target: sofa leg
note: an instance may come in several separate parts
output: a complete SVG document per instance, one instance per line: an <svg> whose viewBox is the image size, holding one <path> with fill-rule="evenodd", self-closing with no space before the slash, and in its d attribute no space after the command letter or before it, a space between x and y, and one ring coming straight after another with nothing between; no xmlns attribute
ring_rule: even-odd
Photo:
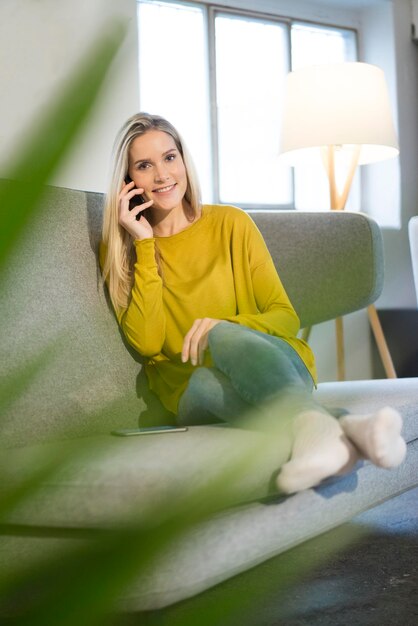
<svg viewBox="0 0 418 626"><path fill-rule="evenodd" d="M339 317L335 319L336 331L336 338L337 360L337 371L338 381L345 381L345 365L344 342L343 318Z"/></svg>
<svg viewBox="0 0 418 626"><path fill-rule="evenodd" d="M390 352L388 347L375 306L372 304L367 307L368 316L378 349L385 371L387 378L397 378L396 372L393 363Z"/></svg>

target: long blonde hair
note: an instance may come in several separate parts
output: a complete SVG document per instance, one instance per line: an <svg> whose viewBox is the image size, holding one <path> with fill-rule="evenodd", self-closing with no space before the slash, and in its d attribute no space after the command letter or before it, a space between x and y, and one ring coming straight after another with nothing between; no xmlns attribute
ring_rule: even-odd
<svg viewBox="0 0 418 626"><path fill-rule="evenodd" d="M191 210L193 220L199 214L201 207L200 187L193 163L189 153L179 133L170 122L159 116L141 112L129 118L118 133L113 150L113 172L105 202L102 235L105 253L105 257L102 269L103 279L107 281L111 301L116 311L127 308L133 283L134 264L136 257L132 237L119 223L119 195L128 172L129 162L129 151L133 140L151 130L159 130L171 135L182 157L186 169L187 179L187 188L185 194L185 199Z"/></svg>

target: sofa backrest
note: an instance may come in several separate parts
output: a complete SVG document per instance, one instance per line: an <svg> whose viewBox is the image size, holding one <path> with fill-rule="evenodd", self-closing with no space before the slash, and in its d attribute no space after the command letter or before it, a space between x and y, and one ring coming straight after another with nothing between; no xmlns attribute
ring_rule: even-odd
<svg viewBox="0 0 418 626"><path fill-rule="evenodd" d="M38 213L9 258L7 267L0 277L1 302L0 359L0 379L7 380L11 373L15 378L14 387L23 386L9 404L0 421L0 434L3 441L18 444L45 439L56 435L67 436L108 431L117 426L136 427L139 415L159 413L160 405L147 390L141 366L141 357L125 344L114 317L101 281L97 258L101 230L103 194L56 188L47 188ZM303 324L314 324L365 306L379 296L382 284L382 248L379 230L375 223L364 215L343 213L302 213L287 211L276 213L252 213L253 217L264 235L280 274Z"/></svg>
<svg viewBox="0 0 418 626"><path fill-rule="evenodd" d="M10 404L0 423L2 441L20 444L56 436L86 435L92 432L109 432L113 426L137 427L139 414L145 405L137 397L137 375L141 368L139 355L128 351L122 340L103 288L97 263L97 251L101 230L102 195L65 189L47 188L36 217L27 229L9 259L6 271L0 278L1 302L1 338L0 379L9 371L22 373L27 366L33 364L35 369L16 400Z"/></svg>
<svg viewBox="0 0 418 626"><path fill-rule="evenodd" d="M364 214L342 211L302 212L301 211L253 212L252 216L263 234L281 278L300 319L302 327L313 325L364 308L379 297L383 286L383 248L381 232L376 222Z"/></svg>

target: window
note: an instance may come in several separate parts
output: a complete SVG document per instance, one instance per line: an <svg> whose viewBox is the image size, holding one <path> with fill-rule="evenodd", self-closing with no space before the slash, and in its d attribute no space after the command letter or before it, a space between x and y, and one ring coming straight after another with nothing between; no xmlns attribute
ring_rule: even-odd
<svg viewBox="0 0 418 626"><path fill-rule="evenodd" d="M212 198L212 176L209 89L207 66L208 62L206 38L206 22L205 13L201 7L157 2L139 2L138 7L139 41L139 91L140 109L147 112L161 115L173 123L183 136L194 159L202 187L203 200L210 202Z"/></svg>
<svg viewBox="0 0 418 626"><path fill-rule="evenodd" d="M201 182L204 201L236 204L244 208L302 208L306 210L322 209L329 204L326 178L322 172L293 170L281 163L279 157L279 140L284 80L290 68L313 63L356 60L356 34L351 30L324 26L212 6L202 3L172 2L168 0L138 0L140 109L159 114L169 119L182 133L195 161Z"/></svg>
<svg viewBox="0 0 418 626"><path fill-rule="evenodd" d="M284 79L289 69L287 29L281 24L220 14L215 15L216 86L218 165L218 191L220 201L248 205L290 205L292 201L292 180L289 168L281 166L278 161L278 145L281 112L280 107Z"/></svg>

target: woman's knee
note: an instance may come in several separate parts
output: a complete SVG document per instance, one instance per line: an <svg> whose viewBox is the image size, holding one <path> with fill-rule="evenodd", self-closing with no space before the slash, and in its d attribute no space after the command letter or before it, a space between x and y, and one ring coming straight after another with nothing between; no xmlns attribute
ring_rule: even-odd
<svg viewBox="0 0 418 626"><path fill-rule="evenodd" d="M227 376L243 398L248 402L254 403L267 398L288 387L295 387L306 391L309 387L310 374L303 376L300 370L305 367L298 354L282 340L277 337L273 338L260 332L232 323L221 323L213 328L209 335L209 345L215 367L221 371Z"/></svg>
<svg viewBox="0 0 418 626"><path fill-rule="evenodd" d="M259 343L265 343L265 347L268 345L260 334L253 331L247 327L237 324L229 322L221 322L210 331L208 337L208 344L212 355L216 363L216 359L230 358L234 358L241 353L242 356L249 355L249 351L256 349Z"/></svg>
<svg viewBox="0 0 418 626"><path fill-rule="evenodd" d="M222 382L222 375L212 368L200 367L193 372L187 387L179 403L177 421L183 425L219 423L224 421L222 411L225 393Z"/></svg>
<svg viewBox="0 0 418 626"><path fill-rule="evenodd" d="M210 390L213 384L213 376L211 373L211 369L207 367L198 367L193 373L189 381L187 389L188 394L192 394L195 398L201 400L199 401L204 401L205 397Z"/></svg>
<svg viewBox="0 0 418 626"><path fill-rule="evenodd" d="M244 327L240 327L240 325L225 321L221 321L220 323L215 326L209 331L208 338L209 347L213 347L222 344L226 338L231 337L235 337L238 329L238 332Z"/></svg>
<svg viewBox="0 0 418 626"><path fill-rule="evenodd" d="M232 371L239 370L244 376L247 371L249 376L254 375L256 369L266 369L270 371L278 368L278 361L283 362L288 361L287 357L275 346L270 343L261 333L240 325L231 323L221 323L213 328L208 337L209 346L215 366L230 377Z"/></svg>

